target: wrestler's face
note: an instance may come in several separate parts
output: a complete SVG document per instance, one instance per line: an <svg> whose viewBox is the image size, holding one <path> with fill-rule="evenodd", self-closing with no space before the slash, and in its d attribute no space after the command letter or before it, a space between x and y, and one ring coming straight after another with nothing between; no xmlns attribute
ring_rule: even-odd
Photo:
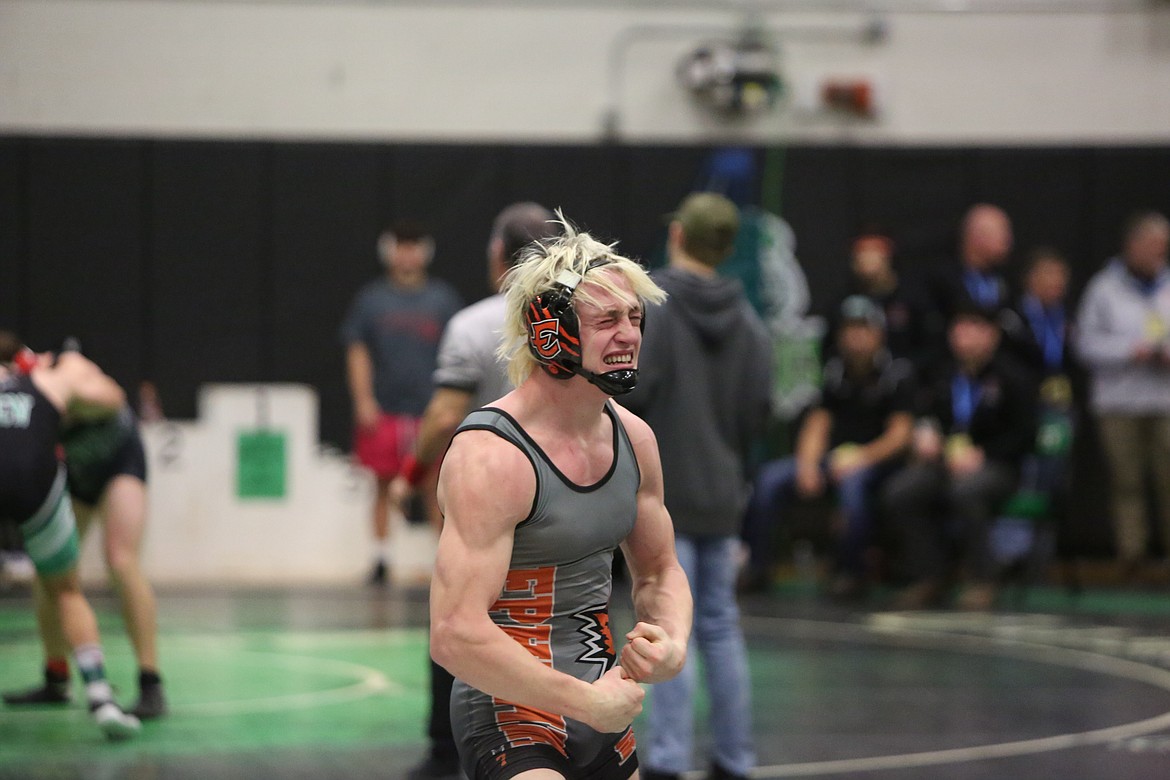
<svg viewBox="0 0 1170 780"><path fill-rule="evenodd" d="M641 303L624 277L614 274L613 278L623 293L620 297L596 285L590 285L589 293L592 301L578 299L575 306L580 323L582 354L582 364L585 369L597 373L627 369L636 369L641 341L641 320L643 315Z"/></svg>

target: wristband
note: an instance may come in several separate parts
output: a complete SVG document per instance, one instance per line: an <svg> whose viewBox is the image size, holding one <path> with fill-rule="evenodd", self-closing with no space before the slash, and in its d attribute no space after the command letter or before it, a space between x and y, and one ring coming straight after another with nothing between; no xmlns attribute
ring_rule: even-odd
<svg viewBox="0 0 1170 780"><path fill-rule="evenodd" d="M13 357L12 361L18 373L25 375L31 374L36 367L38 362L38 357L29 347L22 347Z"/></svg>
<svg viewBox="0 0 1170 780"><path fill-rule="evenodd" d="M404 460L400 473L412 488L416 487L423 481L429 470L429 465L422 463L416 459L414 455L408 455Z"/></svg>

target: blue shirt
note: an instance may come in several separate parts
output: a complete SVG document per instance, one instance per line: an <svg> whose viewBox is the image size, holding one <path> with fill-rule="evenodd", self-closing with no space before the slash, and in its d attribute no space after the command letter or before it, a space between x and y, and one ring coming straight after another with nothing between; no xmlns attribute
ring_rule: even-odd
<svg viewBox="0 0 1170 780"><path fill-rule="evenodd" d="M341 327L341 340L348 346L359 342L365 345L371 357L375 398L384 412L420 417L431 397L433 388L432 375L435 368L439 342L446 324L462 305L454 288L442 280L428 279L423 288L402 289L383 279L366 285L356 296Z"/></svg>

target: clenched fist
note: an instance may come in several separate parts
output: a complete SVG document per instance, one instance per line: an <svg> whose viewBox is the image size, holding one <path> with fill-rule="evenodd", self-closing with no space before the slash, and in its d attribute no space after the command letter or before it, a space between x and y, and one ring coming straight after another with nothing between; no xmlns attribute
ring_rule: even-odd
<svg viewBox="0 0 1170 780"><path fill-rule="evenodd" d="M635 681L645 683L658 683L672 678L680 672L686 659L686 647L673 640L666 631L659 626L639 621L626 636L627 644L622 648L620 656L621 667Z"/></svg>
<svg viewBox="0 0 1170 780"><path fill-rule="evenodd" d="M618 733L627 728L641 711L645 693L641 687L625 673L621 666L616 666L608 671L592 684L593 697L588 708L588 714L581 718L582 722L601 733Z"/></svg>

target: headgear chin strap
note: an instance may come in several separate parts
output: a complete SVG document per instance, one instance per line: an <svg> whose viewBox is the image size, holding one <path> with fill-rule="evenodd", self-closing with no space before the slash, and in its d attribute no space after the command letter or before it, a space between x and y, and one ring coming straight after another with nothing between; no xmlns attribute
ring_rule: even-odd
<svg viewBox="0 0 1170 780"><path fill-rule="evenodd" d="M599 373L584 369L582 363L579 320L572 306L572 296L584 276L566 268L556 278L553 288L536 296L529 304L526 314L529 335L528 346L531 353L551 377L566 380L577 374L611 396L623 395L633 390L637 383L637 369L623 369ZM585 272L608 263L605 258L589 262Z"/></svg>
<svg viewBox="0 0 1170 780"><path fill-rule="evenodd" d="M611 396L625 395L635 389L638 379L638 369L625 369L606 372L599 374L581 368L576 372L592 384L598 387Z"/></svg>

